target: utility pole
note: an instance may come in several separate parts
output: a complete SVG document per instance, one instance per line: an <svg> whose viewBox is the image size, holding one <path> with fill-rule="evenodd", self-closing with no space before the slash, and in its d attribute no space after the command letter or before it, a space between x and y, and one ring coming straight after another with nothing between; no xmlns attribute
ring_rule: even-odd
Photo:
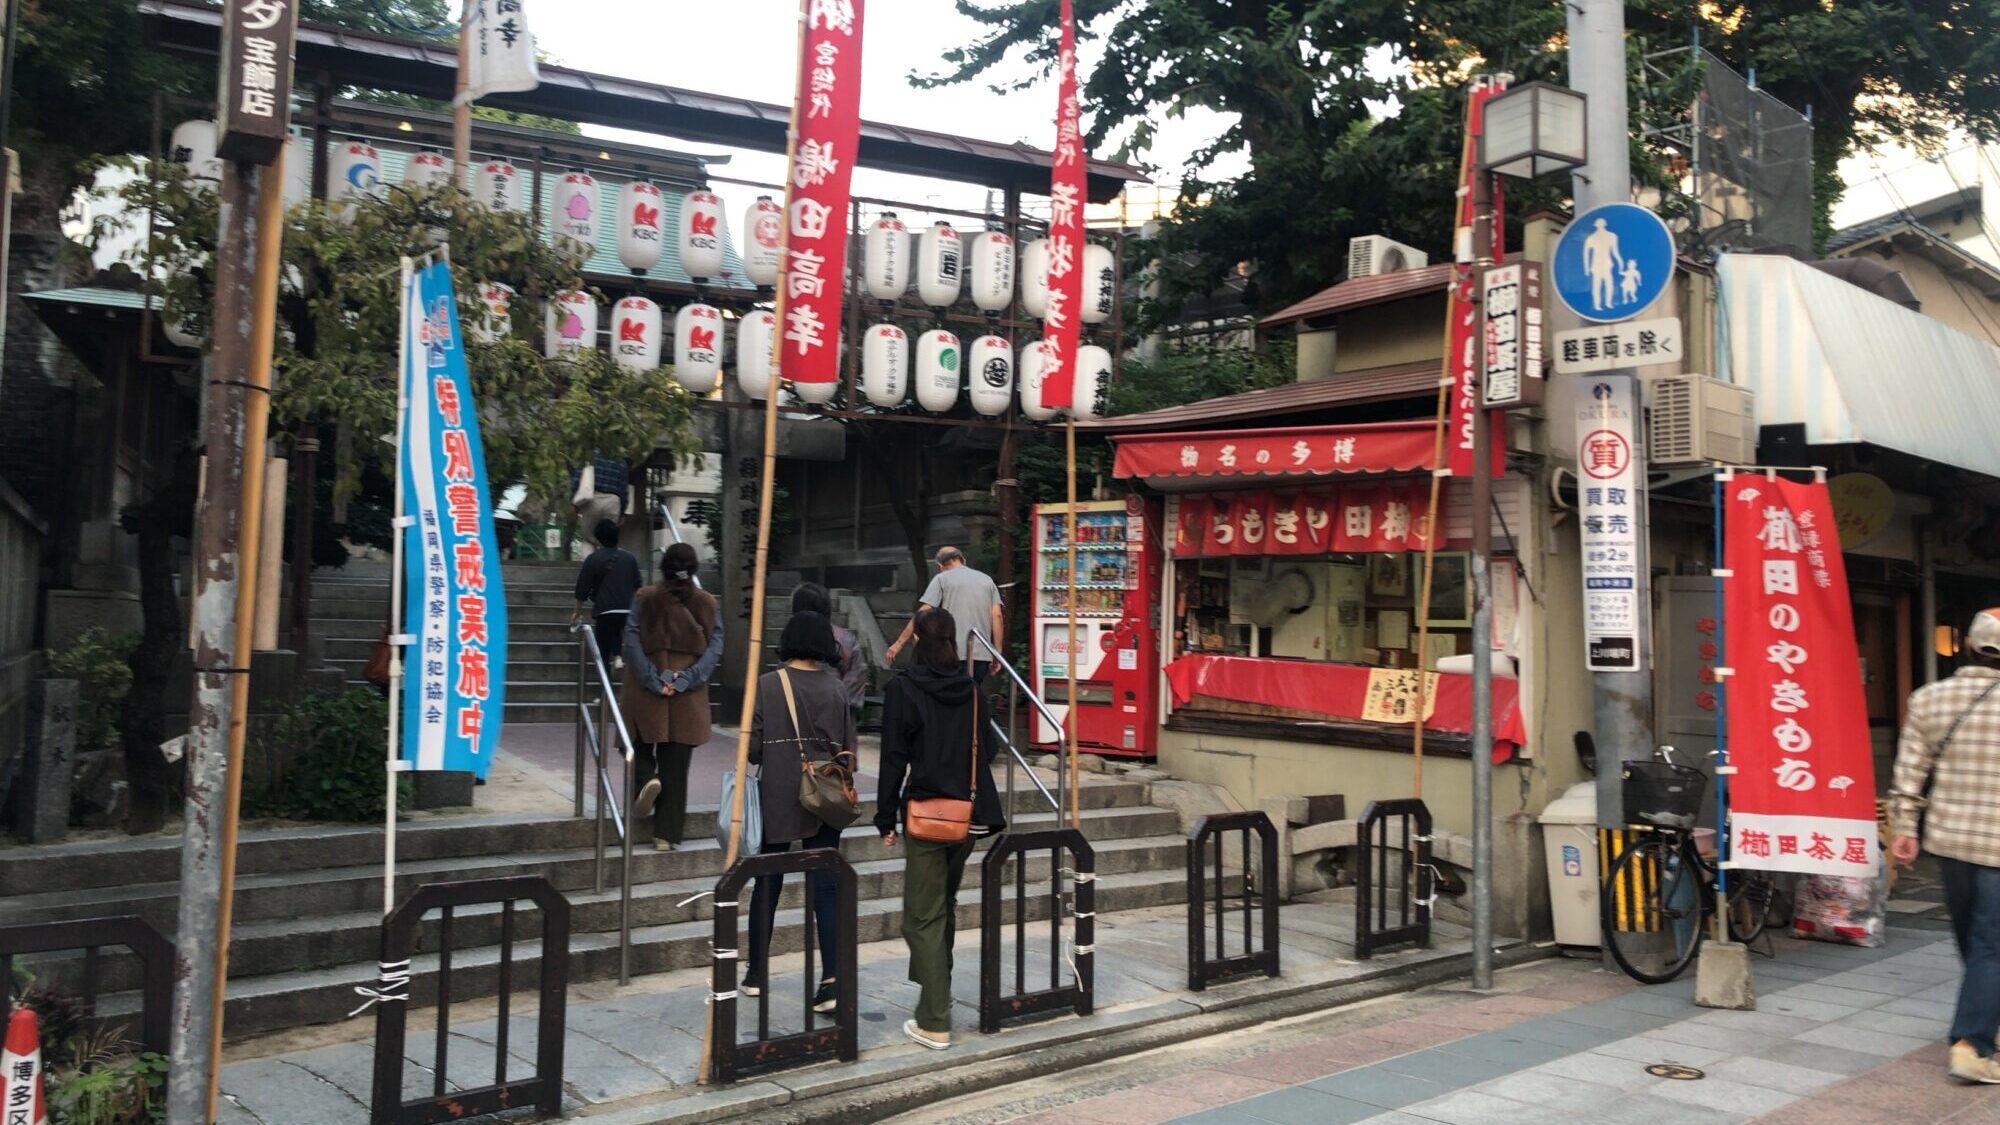
<svg viewBox="0 0 2000 1125"><path fill-rule="evenodd" d="M1623 0L1573 0L1567 6L1571 87L1587 96L1585 126L1588 161L1574 174L1573 195L1577 214L1602 204L1631 202L1625 33ZM1639 550L1635 668L1628 671L1593 672L1595 733L1599 749L1597 774L1598 824L1609 829L1621 826L1623 818L1620 762L1629 756L1649 758L1654 741L1651 669L1652 656L1646 479L1645 425L1635 424L1632 457L1636 472L1631 522ZM1591 374L1592 381L1635 380L1630 368Z"/></svg>
<svg viewBox="0 0 2000 1125"><path fill-rule="evenodd" d="M1486 409L1483 284L1475 280L1475 299L1481 300L1477 355L1466 376L1471 381L1474 424L1471 483L1472 535L1470 578L1472 586L1472 715L1471 748L1473 856L1472 905L1473 988L1484 991L1493 988L1493 881L1492 858L1493 780L1491 546L1491 413ZM1473 239L1474 277L1479 280L1494 263L1496 239L1493 193L1494 174L1475 157L1472 169Z"/></svg>

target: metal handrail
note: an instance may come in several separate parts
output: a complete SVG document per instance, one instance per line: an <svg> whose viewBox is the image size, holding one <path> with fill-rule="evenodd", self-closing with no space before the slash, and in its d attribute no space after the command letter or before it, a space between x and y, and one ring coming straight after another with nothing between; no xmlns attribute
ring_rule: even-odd
<svg viewBox="0 0 2000 1125"><path fill-rule="evenodd" d="M584 757L587 750L594 763L597 788L593 875L594 893L603 893L604 845L604 820L609 811L620 841L619 965L621 986L630 982L630 952L633 828L619 807L635 794L635 749L592 624L578 621L570 629L580 637L577 695L577 736L575 798L576 816L582 814ZM608 726L616 730L624 763L623 799L615 801L599 731ZM585 691L590 673L594 668L600 691L600 722L592 722Z"/></svg>
<svg viewBox="0 0 2000 1125"><path fill-rule="evenodd" d="M1010 680L1009 718L1012 723L1018 694L1024 695L1054 730L1063 731L1064 725L986 635L976 628L967 630L967 637L983 648L993 662L1006 670ZM1050 802L1056 814L1058 827L1069 827L1069 820L1065 806L1043 786L1018 750L1013 739L1003 734L1001 738L1015 761L1019 762L1029 778ZM1069 788L1068 774L1069 762L1066 754L1058 753L1056 757L1058 789L1066 793ZM1007 809L1011 814L1013 801L1013 764L1010 760L1007 775Z"/></svg>
<svg viewBox="0 0 2000 1125"><path fill-rule="evenodd" d="M600 748L597 726L588 713L588 707L584 706L579 711L584 727L587 744L595 760L597 776L601 789L608 791L610 784L609 775L605 768ZM617 802L610 802L609 809L614 832L620 839L624 838L626 830L623 815Z"/></svg>
<svg viewBox="0 0 2000 1125"><path fill-rule="evenodd" d="M1018 762L1053 810L1061 812L1060 802L1034 774L1030 765L1001 728L996 720L989 715L987 720L988 724L1015 761ZM1012 791L1010 771L1009 797L1010 811Z"/></svg>

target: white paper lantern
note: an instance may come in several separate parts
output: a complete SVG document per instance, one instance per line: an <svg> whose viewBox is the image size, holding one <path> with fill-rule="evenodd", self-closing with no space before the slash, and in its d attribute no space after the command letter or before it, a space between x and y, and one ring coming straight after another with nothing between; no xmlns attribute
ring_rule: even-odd
<svg viewBox="0 0 2000 1125"><path fill-rule="evenodd" d="M1114 308L1116 281L1116 265L1113 253L1107 246L1092 242L1084 249L1080 316L1084 323L1093 324L1102 323L1110 319Z"/></svg>
<svg viewBox="0 0 2000 1125"><path fill-rule="evenodd" d="M963 240L957 231L944 221L940 220L924 231L919 240L916 258L916 285L919 298L924 305L934 308L948 307L958 300L963 282L964 254Z"/></svg>
<svg viewBox="0 0 2000 1125"><path fill-rule="evenodd" d="M216 124L211 120L192 120L175 125L170 137L171 159L186 166L189 176L204 185L211 185L219 181L221 174L221 162L217 155Z"/></svg>
<svg viewBox="0 0 2000 1125"><path fill-rule="evenodd" d="M594 253L597 243L600 196L598 184L588 172L572 171L562 176L553 193L553 212L551 229L555 246L565 252L587 256Z"/></svg>
<svg viewBox="0 0 2000 1125"><path fill-rule="evenodd" d="M288 135L284 142L283 156L284 162L284 202L288 208L304 203L311 198L312 178L311 159L296 137Z"/></svg>
<svg viewBox="0 0 2000 1125"><path fill-rule="evenodd" d="M644 296L634 295L620 299L613 307L612 323L611 354L613 361L623 368L640 373L651 372L659 367L662 351L662 315L659 306Z"/></svg>
<svg viewBox="0 0 2000 1125"><path fill-rule="evenodd" d="M740 387L749 398L761 401L769 394L772 378L772 347L776 332L775 312L767 309L754 309L742 317L738 324L736 354L737 379Z"/></svg>
<svg viewBox="0 0 2000 1125"><path fill-rule="evenodd" d="M870 296L878 300L892 302L901 298L910 283L910 249L906 228L893 212L885 212L869 229L865 240L863 257L865 286Z"/></svg>
<svg viewBox="0 0 2000 1125"><path fill-rule="evenodd" d="M621 262L634 273L643 273L652 269L660 260L663 244L663 197L657 186L645 181L631 181L621 188L618 205L618 251Z"/></svg>
<svg viewBox="0 0 2000 1125"><path fill-rule="evenodd" d="M491 344L512 334L511 306L515 296L513 288L503 283L487 282L477 286L477 293L481 306L481 312L468 327L473 339L485 344Z"/></svg>
<svg viewBox="0 0 2000 1125"><path fill-rule="evenodd" d="M402 179L402 187L414 191L424 191L446 184L450 179L450 161L440 151L425 149L411 154L405 162Z"/></svg>
<svg viewBox="0 0 2000 1125"><path fill-rule="evenodd" d="M778 274L782 247L782 208L768 196L760 196L746 210L744 220L743 264L745 276L754 286L767 287L774 285Z"/></svg>
<svg viewBox="0 0 2000 1125"><path fill-rule="evenodd" d="M986 335L975 339L969 346L966 367L971 404L980 415L996 417L1006 413L1012 401L1014 377L1014 358L1011 346L1002 336Z"/></svg>
<svg viewBox="0 0 2000 1125"><path fill-rule="evenodd" d="M1013 239L1002 231L984 231L971 237L967 252L968 264L968 285L972 302L980 311L1001 312L1008 308L1013 299L1015 265Z"/></svg>
<svg viewBox="0 0 2000 1125"><path fill-rule="evenodd" d="M964 358L959 339L954 333L941 329L934 329L921 334L917 347L916 397L923 408L933 412L946 412L955 407L959 398Z"/></svg>
<svg viewBox="0 0 2000 1125"><path fill-rule="evenodd" d="M1078 421L1086 421L1104 416L1112 372L1112 356L1108 350L1098 345L1087 344L1077 348L1076 373L1072 414Z"/></svg>
<svg viewBox="0 0 2000 1125"><path fill-rule="evenodd" d="M1046 343L1038 340L1026 345L1021 349L1019 367L1020 400L1022 414L1031 421L1044 422L1052 420L1057 416L1057 410L1043 404L1043 389L1049 366L1049 360Z"/></svg>
<svg viewBox="0 0 2000 1125"><path fill-rule="evenodd" d="M720 197L709 191L697 189L682 198L679 218L679 254L682 267L689 277L699 284L722 274L727 236L726 218Z"/></svg>
<svg viewBox="0 0 2000 1125"><path fill-rule="evenodd" d="M372 146L356 140L340 144L334 151L329 174L329 200L339 205L338 214L351 214L353 205L364 199L380 198L382 191L380 153Z"/></svg>
<svg viewBox="0 0 2000 1125"><path fill-rule="evenodd" d="M1045 315L1048 289L1048 273L1049 255L1047 238L1037 238L1026 243L1022 249L1019 276L1020 298L1023 309L1030 317L1040 318Z"/></svg>
<svg viewBox="0 0 2000 1125"><path fill-rule="evenodd" d="M599 319L599 306L587 291L571 290L556 294L549 302L545 316L545 356L555 358L565 354L594 349Z"/></svg>
<svg viewBox="0 0 2000 1125"><path fill-rule="evenodd" d="M908 337L902 329L892 324L877 324L869 327L864 334L862 369L862 391L869 402L879 407L890 408L902 405L908 390L910 354Z"/></svg>
<svg viewBox="0 0 2000 1125"><path fill-rule="evenodd" d="M473 199L495 212L519 211L524 209L522 202L523 194L522 175L518 167L502 158L485 162L474 177Z"/></svg>
<svg viewBox="0 0 2000 1125"><path fill-rule="evenodd" d="M715 388L721 365L722 319L719 311L713 306L700 303L691 303L682 307L676 316L674 361L676 380L691 393L706 395Z"/></svg>

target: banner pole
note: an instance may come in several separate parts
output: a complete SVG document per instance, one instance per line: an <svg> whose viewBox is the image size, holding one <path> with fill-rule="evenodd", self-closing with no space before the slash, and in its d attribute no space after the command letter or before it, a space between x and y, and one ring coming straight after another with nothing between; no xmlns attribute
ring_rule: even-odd
<svg viewBox="0 0 2000 1125"><path fill-rule="evenodd" d="M1078 615L1077 556L1077 512L1078 500L1076 478L1077 447L1073 405L1066 423L1066 482L1067 494L1066 539L1068 599L1067 685L1067 707L1064 714L1067 759L1070 785L1068 826L1075 827L1080 819L1079 734L1077 684ZM1074 386L1075 360L1071 357L1071 379Z"/></svg>
<svg viewBox="0 0 2000 1125"><path fill-rule="evenodd" d="M465 97L469 87L469 62L470 58L469 31L476 0L463 0L459 28L453 111L453 155L454 181L462 192L470 193L473 187L469 167L470 161L471 101Z"/></svg>
<svg viewBox="0 0 2000 1125"><path fill-rule="evenodd" d="M397 833L396 817L400 758L400 700L404 676L403 646L392 639L403 632L404 545L410 523L404 479L410 394L411 307L414 267L411 257L401 258L401 328L398 353L398 397L389 627L391 639L385 771L385 848L383 878L383 918L393 914Z"/></svg>
<svg viewBox="0 0 2000 1125"><path fill-rule="evenodd" d="M1729 941L1727 899L1730 844L1727 826L1729 759L1727 720L1727 677L1717 677L1715 685L1717 744L1715 768L1717 787L1716 812L1717 835L1716 846L1717 872L1715 941ZM1729 468L1719 468L1713 477L1712 496L1714 529L1712 570L1715 576L1714 593L1717 650L1727 663L1725 599L1724 583L1733 577L1724 561L1725 486L1735 475Z"/></svg>

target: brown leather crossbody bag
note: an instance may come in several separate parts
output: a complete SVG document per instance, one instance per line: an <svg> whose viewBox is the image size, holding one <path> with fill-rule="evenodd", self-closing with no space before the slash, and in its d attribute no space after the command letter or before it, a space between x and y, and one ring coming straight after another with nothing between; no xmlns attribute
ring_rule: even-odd
<svg viewBox="0 0 2000 1125"><path fill-rule="evenodd" d="M972 708L971 763L969 778L968 799L941 797L918 798L907 801L904 808L904 832L911 839L940 844L957 844L965 841L969 836L973 806L970 796L975 796L978 763L979 695L975 689Z"/></svg>

